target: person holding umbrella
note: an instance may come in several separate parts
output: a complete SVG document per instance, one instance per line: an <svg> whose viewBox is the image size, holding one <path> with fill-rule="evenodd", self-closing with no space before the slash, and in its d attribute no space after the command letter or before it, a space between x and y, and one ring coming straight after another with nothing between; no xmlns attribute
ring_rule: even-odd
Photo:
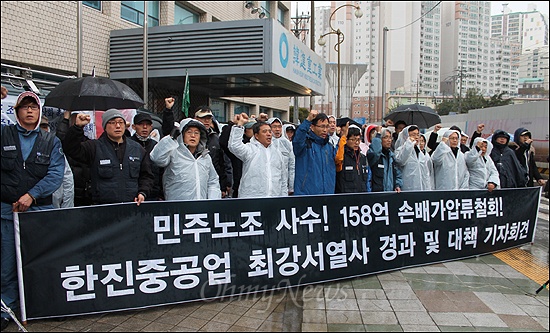
<svg viewBox="0 0 550 333"><path fill-rule="evenodd" d="M408 191L417 191L432 190L432 186L430 169L431 159L423 153L419 146L420 140L420 135L419 128L415 125L409 125L401 131L396 142L395 154L395 158L402 171L403 186L401 190Z"/></svg>
<svg viewBox="0 0 550 333"><path fill-rule="evenodd" d="M141 145L125 136L126 122L123 114L118 109L108 109L102 116L103 133L99 139L82 141L84 134L83 128L90 122L90 116L83 113L78 114L75 120L75 124L68 129L63 145L66 154L76 160L89 165L91 173L92 197L93 204L103 204L127 202L135 202L139 205L147 198L153 185L154 179L149 155Z"/></svg>

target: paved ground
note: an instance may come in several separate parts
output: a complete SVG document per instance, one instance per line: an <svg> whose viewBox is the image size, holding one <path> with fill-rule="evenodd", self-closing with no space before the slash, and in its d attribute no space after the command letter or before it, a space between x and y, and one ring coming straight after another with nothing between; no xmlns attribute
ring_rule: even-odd
<svg viewBox="0 0 550 333"><path fill-rule="evenodd" d="M64 321L48 320L29 321L26 327L29 331L52 331L61 332L84 331L310 331L533 331L549 332L549 295L547 287L538 294L534 293L543 282L535 282L548 278L548 199L542 198L535 242L510 252L402 270L360 278L256 295L249 295L207 302L198 302L133 311L69 318ZM6 331L15 332L18 328L13 322ZM509 260L515 256L519 265Z"/></svg>

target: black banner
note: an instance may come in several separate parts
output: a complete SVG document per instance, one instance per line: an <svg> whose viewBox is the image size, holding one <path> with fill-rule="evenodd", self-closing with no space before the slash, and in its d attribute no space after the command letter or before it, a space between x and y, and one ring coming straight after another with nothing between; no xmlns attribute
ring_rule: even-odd
<svg viewBox="0 0 550 333"><path fill-rule="evenodd" d="M319 196L302 196L260 199L237 199L159 202L146 202L139 207L133 203L23 213L17 214L16 221L23 320L130 309L277 289L341 279L474 256L519 246L533 240L540 196L539 188L486 191L449 191L348 194Z"/></svg>

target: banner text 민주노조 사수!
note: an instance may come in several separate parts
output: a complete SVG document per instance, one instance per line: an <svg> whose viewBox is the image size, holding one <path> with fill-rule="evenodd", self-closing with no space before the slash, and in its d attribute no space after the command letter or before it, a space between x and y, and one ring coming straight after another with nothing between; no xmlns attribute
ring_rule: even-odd
<svg viewBox="0 0 550 333"><path fill-rule="evenodd" d="M146 202L138 207L135 203L116 204L23 213L16 214L16 222L23 320L132 309L278 289L366 275L392 270L470 257L519 246L532 241L536 223L540 193L538 188L496 190L491 192L479 190L348 194L251 199Z"/></svg>

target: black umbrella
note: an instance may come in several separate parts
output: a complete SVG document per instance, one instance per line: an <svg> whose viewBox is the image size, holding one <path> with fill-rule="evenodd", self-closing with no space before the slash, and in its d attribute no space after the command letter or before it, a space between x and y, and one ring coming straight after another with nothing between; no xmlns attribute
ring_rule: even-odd
<svg viewBox="0 0 550 333"><path fill-rule="evenodd" d="M344 118L340 118L336 119L336 123L338 127L342 127L346 125L346 124L348 121L350 125L355 125L359 127L360 128L362 128L362 125L356 121L348 117L342 117Z"/></svg>
<svg viewBox="0 0 550 333"><path fill-rule="evenodd" d="M124 109L134 109L138 108L144 104L143 100L128 86L118 81L100 77L88 76L63 81L46 96L44 105L56 107L67 110L75 111L80 110L107 110L111 108Z"/></svg>
<svg viewBox="0 0 550 333"><path fill-rule="evenodd" d="M415 125L421 128L428 128L436 124L441 123L441 119L439 115L431 108L426 106L415 104L410 104L408 105L401 105L396 108L384 118L385 121L390 120L395 124L399 120L405 121L406 125Z"/></svg>

